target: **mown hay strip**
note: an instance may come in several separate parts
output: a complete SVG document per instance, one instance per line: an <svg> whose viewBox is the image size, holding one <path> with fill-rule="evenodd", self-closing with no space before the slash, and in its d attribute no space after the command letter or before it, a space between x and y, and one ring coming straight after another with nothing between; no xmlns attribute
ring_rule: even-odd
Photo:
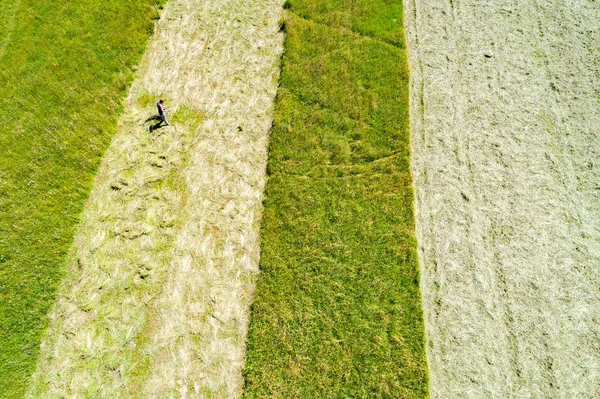
<svg viewBox="0 0 600 399"><path fill-rule="evenodd" d="M52 321L28 397L84 396L95 397L236 397L242 385L241 373L249 307L259 258L258 229L266 164L267 133L271 123L271 110L276 88L282 39L279 27L281 1L214 1L172 0L166 8L144 58L142 70L131 91L118 132L102 164L73 249L68 273L52 315ZM158 96L168 99L175 126L148 132Z"/></svg>
<svg viewBox="0 0 600 399"><path fill-rule="evenodd" d="M588 398L599 396L600 366L600 273L600 202L597 195L600 172L600 98L597 93L600 68L598 57L600 9L592 1L578 0L566 3L537 0L515 1L454 1L433 3L419 0L410 1L406 10L411 66L411 114L413 153L412 166L416 190L416 208L432 397L508 398L515 397Z"/></svg>

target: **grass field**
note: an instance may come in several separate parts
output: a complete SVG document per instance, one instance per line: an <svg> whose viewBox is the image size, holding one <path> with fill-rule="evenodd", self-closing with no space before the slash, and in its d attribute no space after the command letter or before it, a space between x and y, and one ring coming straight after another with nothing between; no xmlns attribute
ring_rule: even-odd
<svg viewBox="0 0 600 399"><path fill-rule="evenodd" d="M283 41L279 23L283 9L281 0L234 0L228 1L170 0L163 10L131 88L112 143L104 155L78 229L67 267L68 271L60 287L27 396L33 399L54 397L127 398L238 398L243 385L242 372L251 301L258 269L260 220L266 175L268 134L272 119ZM149 129L156 122L147 120L156 112L156 98L166 98L173 126Z"/></svg>
<svg viewBox="0 0 600 399"><path fill-rule="evenodd" d="M282 72L270 145L268 174L262 234L261 277L258 284L248 342L245 397L300 398L395 397L418 398L427 397L427 377L413 213L413 199L409 162L408 70L402 28L402 5L400 1L297 1L288 2L285 20L286 38Z"/></svg>
<svg viewBox="0 0 600 399"><path fill-rule="evenodd" d="M0 398L16 398L22 395L35 364L40 337L46 325L45 316L51 305L64 269L64 260L72 241L79 217L100 158L111 139L122 104L122 100L153 26L154 11L150 0L114 1L83 0L75 2L53 2L34 0L8 0L2 3L4 14L0 24L0 103L3 113L0 129L0 259Z"/></svg>

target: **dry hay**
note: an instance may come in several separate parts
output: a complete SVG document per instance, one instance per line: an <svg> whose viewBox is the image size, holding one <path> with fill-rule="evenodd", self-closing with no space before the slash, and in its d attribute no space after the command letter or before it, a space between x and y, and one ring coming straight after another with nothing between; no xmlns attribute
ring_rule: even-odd
<svg viewBox="0 0 600 399"><path fill-rule="evenodd" d="M432 398L591 398L600 396L600 207L598 179L600 175L600 61L600 7L592 1L555 2L540 0L485 1L471 0L432 2L409 0L405 10L408 31L411 75L412 166L416 192L416 209Z"/></svg>
<svg viewBox="0 0 600 399"><path fill-rule="evenodd" d="M145 55L139 78L134 83L117 133L99 171L68 265L68 272L51 315L51 323L27 397L103 397L107 398L234 397L240 395L250 303L259 261L259 226L266 168L268 131L276 88L283 37L278 25L283 2L251 0L214 1L170 0ZM165 97L176 126L148 131L157 96Z"/></svg>

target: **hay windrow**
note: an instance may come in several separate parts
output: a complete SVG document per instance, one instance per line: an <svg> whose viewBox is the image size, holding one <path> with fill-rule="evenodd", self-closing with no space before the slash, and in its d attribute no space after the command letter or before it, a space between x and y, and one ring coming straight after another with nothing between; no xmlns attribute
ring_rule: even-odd
<svg viewBox="0 0 600 399"><path fill-rule="evenodd" d="M279 60L282 49L282 34L279 28L281 1L215 1L171 0L164 11L145 55L139 78L134 82L118 132L100 169L73 248L68 273L51 316L51 326L44 342L28 397L142 397L146 398L181 397L237 397L242 387L241 369L244 359L249 310L259 258L259 225L266 166L267 136L271 123L271 109L276 91ZM165 97L176 126L149 131L156 97Z"/></svg>
<svg viewBox="0 0 600 399"><path fill-rule="evenodd" d="M436 3L417 0L407 2L406 15L411 71L412 166L416 196L417 233L420 245L421 279L428 342L431 394L433 398L466 397L472 398L513 397L591 398L599 395L600 367L600 273L600 203L598 196L600 145L600 60L598 56L600 9L592 2L581 0L566 3L535 0L503 2L455 1Z"/></svg>

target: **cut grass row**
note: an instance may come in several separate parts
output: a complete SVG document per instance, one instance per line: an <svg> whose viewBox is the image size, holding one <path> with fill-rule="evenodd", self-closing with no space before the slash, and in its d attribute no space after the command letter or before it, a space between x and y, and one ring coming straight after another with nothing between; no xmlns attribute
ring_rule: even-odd
<svg viewBox="0 0 600 399"><path fill-rule="evenodd" d="M297 398L388 397L421 398L427 396L427 378L413 211L413 194L409 167L408 70L403 37L401 1L295 0L287 3L285 52L269 153L269 176L264 203L261 269L248 341L245 397Z"/></svg>
<svg viewBox="0 0 600 399"><path fill-rule="evenodd" d="M83 0L75 2L52 2L36 0L8 0L2 4L7 16L0 23L0 107L3 111L0 138L2 153L0 160L0 398L21 398L35 364L41 335L47 323L45 316L54 300L56 290L64 269L64 260L72 241L76 226L101 156L111 139L122 104L122 100L153 27L154 12L151 0Z"/></svg>

